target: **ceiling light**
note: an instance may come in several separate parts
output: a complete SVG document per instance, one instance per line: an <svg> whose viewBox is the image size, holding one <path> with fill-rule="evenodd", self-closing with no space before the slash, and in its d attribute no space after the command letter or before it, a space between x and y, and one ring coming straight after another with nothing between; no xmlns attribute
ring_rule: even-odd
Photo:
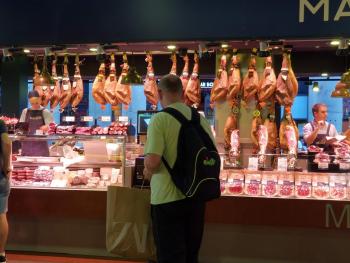
<svg viewBox="0 0 350 263"><path fill-rule="evenodd" d="M340 41L338 40L334 40L330 42L330 45L334 46L338 46L340 43Z"/></svg>
<svg viewBox="0 0 350 263"><path fill-rule="evenodd" d="M314 82L313 85L313 89L312 87L313 92L319 92L320 90L318 83L319 82Z"/></svg>
<svg viewBox="0 0 350 263"><path fill-rule="evenodd" d="M168 44L167 49L171 50L175 50L176 49L176 45L169 45Z"/></svg>
<svg viewBox="0 0 350 263"><path fill-rule="evenodd" d="M318 45L314 47L317 49L319 49L321 47Z"/></svg>
<svg viewBox="0 0 350 263"><path fill-rule="evenodd" d="M321 76L324 77L328 77L328 73L322 73Z"/></svg>
<svg viewBox="0 0 350 263"><path fill-rule="evenodd" d="M89 48L89 51L93 52L97 52L98 50L98 48Z"/></svg>
<svg viewBox="0 0 350 263"><path fill-rule="evenodd" d="M28 49L24 49L23 52L28 54L29 52L30 54L30 50Z"/></svg>
<svg viewBox="0 0 350 263"><path fill-rule="evenodd" d="M279 47L277 46L275 46L274 49L279 49Z"/></svg>
<svg viewBox="0 0 350 263"><path fill-rule="evenodd" d="M221 46L221 48L228 48L230 46L226 43L222 43Z"/></svg>

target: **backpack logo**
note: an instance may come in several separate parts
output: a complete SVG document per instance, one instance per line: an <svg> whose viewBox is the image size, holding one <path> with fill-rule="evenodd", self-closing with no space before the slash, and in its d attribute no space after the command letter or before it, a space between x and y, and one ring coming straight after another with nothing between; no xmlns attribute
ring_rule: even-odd
<svg viewBox="0 0 350 263"><path fill-rule="evenodd" d="M206 166L214 166L216 162L212 157L210 160L207 159L203 161L203 165Z"/></svg>

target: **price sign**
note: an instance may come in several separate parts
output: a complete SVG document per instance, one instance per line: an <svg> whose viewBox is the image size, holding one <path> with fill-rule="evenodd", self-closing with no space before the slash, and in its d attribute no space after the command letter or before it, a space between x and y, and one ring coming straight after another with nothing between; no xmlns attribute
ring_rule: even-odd
<svg viewBox="0 0 350 263"><path fill-rule="evenodd" d="M342 170L349 170L350 168L350 163L348 163L340 162L339 165L339 169Z"/></svg>
<svg viewBox="0 0 350 263"><path fill-rule="evenodd" d="M119 122L124 122L128 123L129 119L128 121L128 116L119 116L119 120L118 118Z"/></svg>
<svg viewBox="0 0 350 263"><path fill-rule="evenodd" d="M90 122L94 120L93 117L94 116L82 116L81 119L81 121L86 122Z"/></svg>
<svg viewBox="0 0 350 263"><path fill-rule="evenodd" d="M248 167L248 171L249 170L257 171L258 169L258 158L256 157L249 157Z"/></svg>
<svg viewBox="0 0 350 263"><path fill-rule="evenodd" d="M109 116L100 116L99 120L103 122L110 122L111 121L111 117Z"/></svg>
<svg viewBox="0 0 350 263"><path fill-rule="evenodd" d="M63 116L63 121L68 122L75 122L75 117L73 116Z"/></svg>
<svg viewBox="0 0 350 263"><path fill-rule="evenodd" d="M287 159L288 158L283 157L279 157L278 160L277 170L280 171L287 171L288 166Z"/></svg>
<svg viewBox="0 0 350 263"><path fill-rule="evenodd" d="M323 170L328 169L329 165L327 162L319 162L318 165L318 169L322 169Z"/></svg>

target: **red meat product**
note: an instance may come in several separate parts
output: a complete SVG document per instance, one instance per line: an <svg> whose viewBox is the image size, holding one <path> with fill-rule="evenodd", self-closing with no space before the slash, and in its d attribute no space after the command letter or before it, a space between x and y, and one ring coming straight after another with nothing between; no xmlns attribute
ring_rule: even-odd
<svg viewBox="0 0 350 263"><path fill-rule="evenodd" d="M63 112L70 102L72 94L71 84L70 82L68 68L68 56L65 56L64 63L63 72L63 76L61 88L60 93L60 102L59 100L60 106L60 111Z"/></svg>
<svg viewBox="0 0 350 263"><path fill-rule="evenodd" d="M186 88L185 93L185 101L187 105L191 106L198 107L201 101L200 86L200 81L198 76L199 70L199 58L197 53L195 53L194 56L194 67L189 81Z"/></svg>
<svg viewBox="0 0 350 263"><path fill-rule="evenodd" d="M76 55L75 64L75 71L74 78L73 82L72 89L71 103L73 111L75 111L78 105L81 101L83 97L84 89L82 78L80 73L80 69L79 66L81 62L80 60L79 62L79 57L80 56Z"/></svg>
<svg viewBox="0 0 350 263"><path fill-rule="evenodd" d="M116 90L115 92L117 100L123 104L125 109L128 109L128 107L131 101L131 85L129 84L122 84L121 82L124 76L125 77L127 75L129 68L126 52L123 55L123 64L121 65L122 69L122 72L119 78L116 86Z"/></svg>
<svg viewBox="0 0 350 263"><path fill-rule="evenodd" d="M52 111L56 108L59 103L60 93L60 84L58 79L56 70L57 56L55 56L52 62L52 77L54 81L54 85L51 85L50 88L51 95L50 96L50 108Z"/></svg>
<svg viewBox="0 0 350 263"><path fill-rule="evenodd" d="M111 55L111 62L110 69L110 73L105 82L104 88L104 92L105 98L108 103L112 105L112 109L114 110L117 106L119 102L118 101L116 97L116 93L117 79L116 75L115 58L113 52Z"/></svg>
<svg viewBox="0 0 350 263"><path fill-rule="evenodd" d="M187 54L183 57L184 63L184 67L182 73L180 77L180 78L182 82L183 90L184 92L186 88L189 80L189 58Z"/></svg>
<svg viewBox="0 0 350 263"><path fill-rule="evenodd" d="M145 78L144 89L144 93L148 102L151 104L154 111L157 107L158 102L159 98L158 89L155 76L153 67L152 62L152 56L150 52L147 52L146 58L146 62L148 62L146 80Z"/></svg>
<svg viewBox="0 0 350 263"><path fill-rule="evenodd" d="M92 95L96 103L97 102L103 110L107 107L105 106L107 102L105 96L104 88L105 86L105 64L103 61L100 65L98 74L95 79L93 83L92 90Z"/></svg>
<svg viewBox="0 0 350 263"><path fill-rule="evenodd" d="M172 65L171 69L170 74L177 75L177 63L176 54L174 51L171 56L172 64Z"/></svg>
<svg viewBox="0 0 350 263"><path fill-rule="evenodd" d="M250 101L255 98L256 95L259 88L259 81L258 74L256 70L256 60L254 55L251 55L251 57L247 73L243 80L243 100L246 104Z"/></svg>
<svg viewBox="0 0 350 263"><path fill-rule="evenodd" d="M210 104L212 108L214 107L214 103L218 101L222 101L226 99L228 91L228 77L226 69L226 55L222 55L221 58L220 63L220 67L218 71L211 91L210 100Z"/></svg>

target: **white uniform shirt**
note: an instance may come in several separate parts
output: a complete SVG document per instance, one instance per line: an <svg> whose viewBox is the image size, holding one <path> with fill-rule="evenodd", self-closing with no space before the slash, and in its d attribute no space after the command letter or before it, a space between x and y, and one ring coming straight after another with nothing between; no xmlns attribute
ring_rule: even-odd
<svg viewBox="0 0 350 263"><path fill-rule="evenodd" d="M333 137L338 135L337 131L334 125L329 123L330 122L325 122L326 125L321 129L318 132L318 134L327 134L328 126L329 124L330 126L328 137L329 136ZM306 138L310 136L314 129L312 127L313 124L315 128L317 125L315 121L312 121L312 122L312 126L311 123L307 123L303 128L303 137L305 142L306 140Z"/></svg>

